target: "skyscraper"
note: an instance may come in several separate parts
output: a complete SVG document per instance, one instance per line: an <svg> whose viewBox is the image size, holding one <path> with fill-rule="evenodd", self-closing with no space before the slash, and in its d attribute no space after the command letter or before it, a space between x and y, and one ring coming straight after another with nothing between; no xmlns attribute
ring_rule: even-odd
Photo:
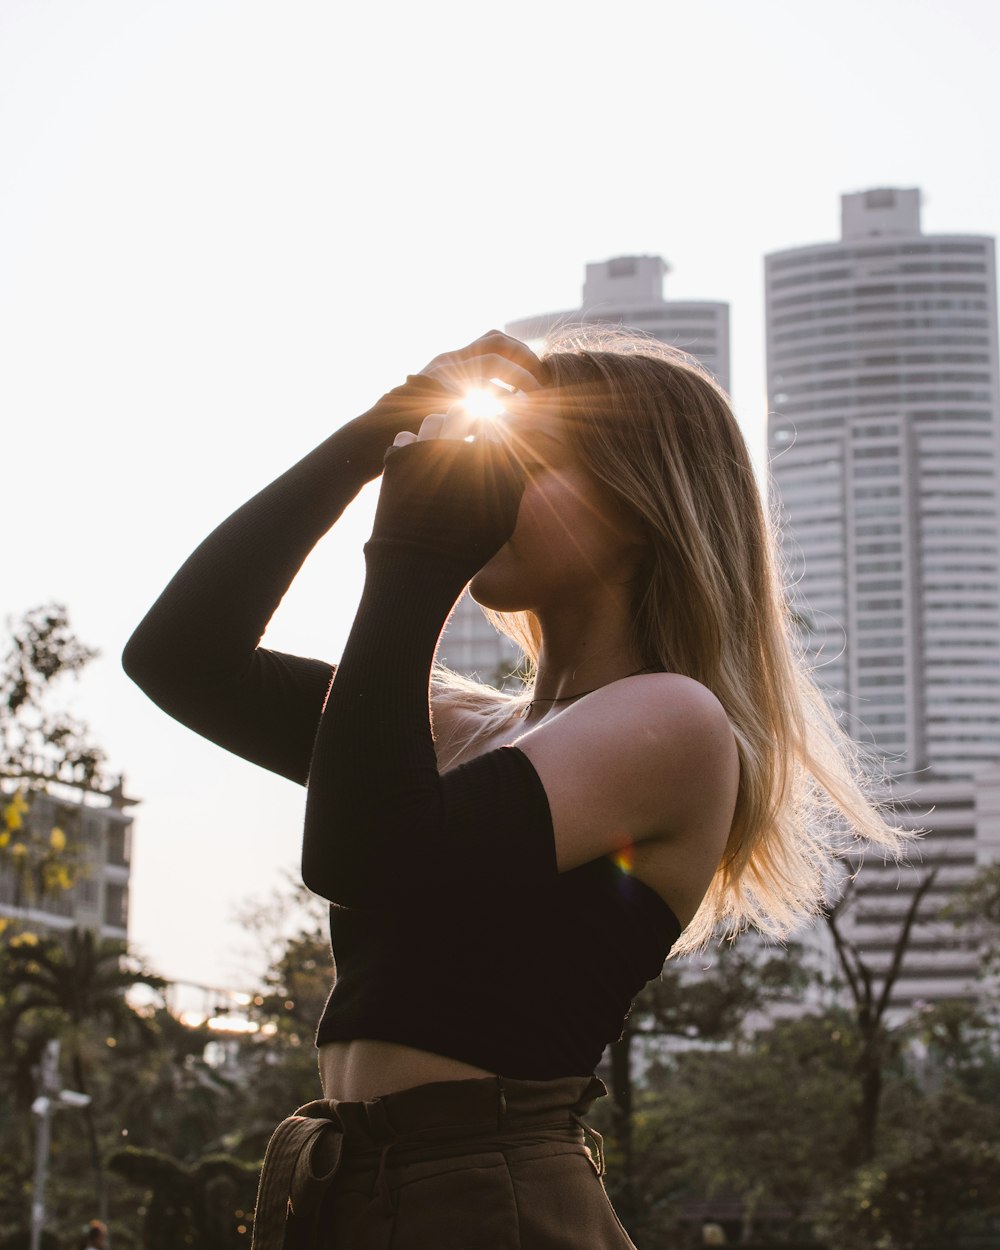
<svg viewBox="0 0 1000 1250"><path fill-rule="evenodd" d="M723 302L664 299L664 279L671 267L660 256L622 256L586 265L581 308L527 317L509 323L505 328L513 336L528 341L542 339L564 324L604 324L642 331L665 343L679 347L698 359L728 392L730 371L729 330L729 305Z"/></svg>
<svg viewBox="0 0 1000 1250"><path fill-rule="evenodd" d="M843 195L841 240L771 254L765 262L771 473L796 608L823 684L853 733L886 757L894 795L905 802L909 823L926 828L919 873L938 868L938 879L924 909L927 915L981 864L995 858L1000 754L1000 423L994 246L987 236L922 234L919 190L885 188ZM916 931L898 1002L970 994L975 958L942 942L942 929L929 921ZM894 931L910 899L906 875L871 864L860 877L854 935L876 964L887 957Z"/></svg>
<svg viewBox="0 0 1000 1250"><path fill-rule="evenodd" d="M587 264L581 308L532 316L507 323L506 332L529 343L540 340L564 325L601 324L643 331L661 341L679 347L699 360L728 392L730 373L729 348L729 305L723 302L665 300L663 293L664 278L670 267L660 256L625 256ZM514 667L518 658L512 644L496 633L474 602L466 594L459 603L442 640L440 655L454 670L486 677Z"/></svg>

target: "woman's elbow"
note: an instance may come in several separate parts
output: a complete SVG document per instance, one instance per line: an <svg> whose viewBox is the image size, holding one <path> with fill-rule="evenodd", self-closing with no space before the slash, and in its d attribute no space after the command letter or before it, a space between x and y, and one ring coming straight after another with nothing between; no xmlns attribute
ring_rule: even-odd
<svg viewBox="0 0 1000 1250"><path fill-rule="evenodd" d="M139 686L144 688L150 677L154 667L150 662L149 652L142 642L141 629L135 631L127 641L121 655L122 668L128 677Z"/></svg>
<svg viewBox="0 0 1000 1250"><path fill-rule="evenodd" d="M371 900L364 889L359 889L359 883L351 879L350 874L339 872L335 865L325 861L319 862L305 853L302 858L301 871L303 883L309 891L331 903L347 907L362 907L371 905Z"/></svg>

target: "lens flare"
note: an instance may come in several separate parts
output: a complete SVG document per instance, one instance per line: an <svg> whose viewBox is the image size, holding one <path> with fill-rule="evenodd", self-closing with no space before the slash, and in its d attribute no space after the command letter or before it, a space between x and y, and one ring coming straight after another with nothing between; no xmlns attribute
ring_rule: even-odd
<svg viewBox="0 0 1000 1250"><path fill-rule="evenodd" d="M470 416L479 420L488 420L497 418L505 413L505 407L497 395L485 388L473 388L466 391L461 402Z"/></svg>
<svg viewBox="0 0 1000 1250"><path fill-rule="evenodd" d="M631 875L634 868L634 847L630 845L617 852L613 857L613 861L622 872Z"/></svg>

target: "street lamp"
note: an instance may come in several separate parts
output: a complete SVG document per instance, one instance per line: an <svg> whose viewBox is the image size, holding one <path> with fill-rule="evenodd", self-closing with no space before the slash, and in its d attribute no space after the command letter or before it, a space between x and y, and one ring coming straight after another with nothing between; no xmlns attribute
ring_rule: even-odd
<svg viewBox="0 0 1000 1250"><path fill-rule="evenodd" d="M54 1038L47 1042L42 1058L39 1084L40 1092L32 1104L32 1112L39 1120L36 1142L36 1152L31 1211L31 1250L40 1250L45 1213L45 1189L49 1159L52 1113L61 1106L80 1109L88 1106L91 1100L89 1095L76 1091L59 1089L59 1062L60 1042Z"/></svg>

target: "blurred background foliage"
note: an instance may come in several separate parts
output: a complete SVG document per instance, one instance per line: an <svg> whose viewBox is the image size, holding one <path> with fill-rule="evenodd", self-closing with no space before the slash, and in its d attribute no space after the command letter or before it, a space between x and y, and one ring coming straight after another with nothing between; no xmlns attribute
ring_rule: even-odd
<svg viewBox="0 0 1000 1250"><path fill-rule="evenodd" d="M605 1136L609 1194L639 1247L701 1245L704 1226L722 1228L730 1244L757 1246L819 1245L834 1250L939 1250L1000 1245L1000 1059L992 1003L945 1002L881 1020L874 1047L880 1066L880 1095L871 1134L858 1132L873 1044L864 1022L834 985L806 1013L781 1014L813 988L796 950L763 952L747 942L721 948L707 969L670 964L637 1000L623 1036L600 1070L613 1093L594 1107L587 1120ZM277 914L301 916L291 935L271 938L272 958L245 1008L245 1031L229 1033L178 1019L164 1006L171 988L124 949L76 932L66 941L4 933L0 953L0 1239L26 1229L33 1156L34 1073L47 1038L61 1037L64 1083L92 1095L89 1111L63 1110L54 1119L48 1228L64 1247L96 1211L98 1177L107 1188L106 1209L116 1248L248 1247L258 1168L271 1130L282 1117L319 1094L312 1034L334 972L320 908L291 884L280 895L248 906L243 920L265 933Z"/></svg>
<svg viewBox="0 0 1000 1250"><path fill-rule="evenodd" d="M725 1243L754 1247L820 1246L833 1250L980 1250L1000 1246L1000 1061L997 978L1000 961L1000 865L991 865L954 899L943 917L958 942L974 936L983 961L979 999L890 1009L892 983L906 959L912 922L933 877L928 873L900 927L888 975L878 976L845 934L850 891L824 917L838 973L820 975L798 946L774 947L746 938L695 958L669 962L637 999L620 1040L609 1047L599 1073L611 1091L587 1116L605 1141L608 1193L641 1250ZM249 901L237 919L256 947L257 974L241 987L239 1018L191 1017L170 984L124 945L75 928L56 936L35 930L18 911L0 920L0 1250L27 1245L41 1060L48 1041L59 1040L62 1086L91 1096L86 1109L62 1109L53 1117L45 1245L73 1249L88 1219L107 1218L114 1250L218 1250L249 1245L258 1172L270 1132L283 1117L320 1094L313 1034L334 977L323 902L289 880L267 898ZM55 772L99 788L105 763L86 726L52 709L51 684L94 656L73 636L64 607L48 604L19 621L0 667L0 866L19 876L22 903L70 887L77 863L72 816L26 834L32 799Z"/></svg>

